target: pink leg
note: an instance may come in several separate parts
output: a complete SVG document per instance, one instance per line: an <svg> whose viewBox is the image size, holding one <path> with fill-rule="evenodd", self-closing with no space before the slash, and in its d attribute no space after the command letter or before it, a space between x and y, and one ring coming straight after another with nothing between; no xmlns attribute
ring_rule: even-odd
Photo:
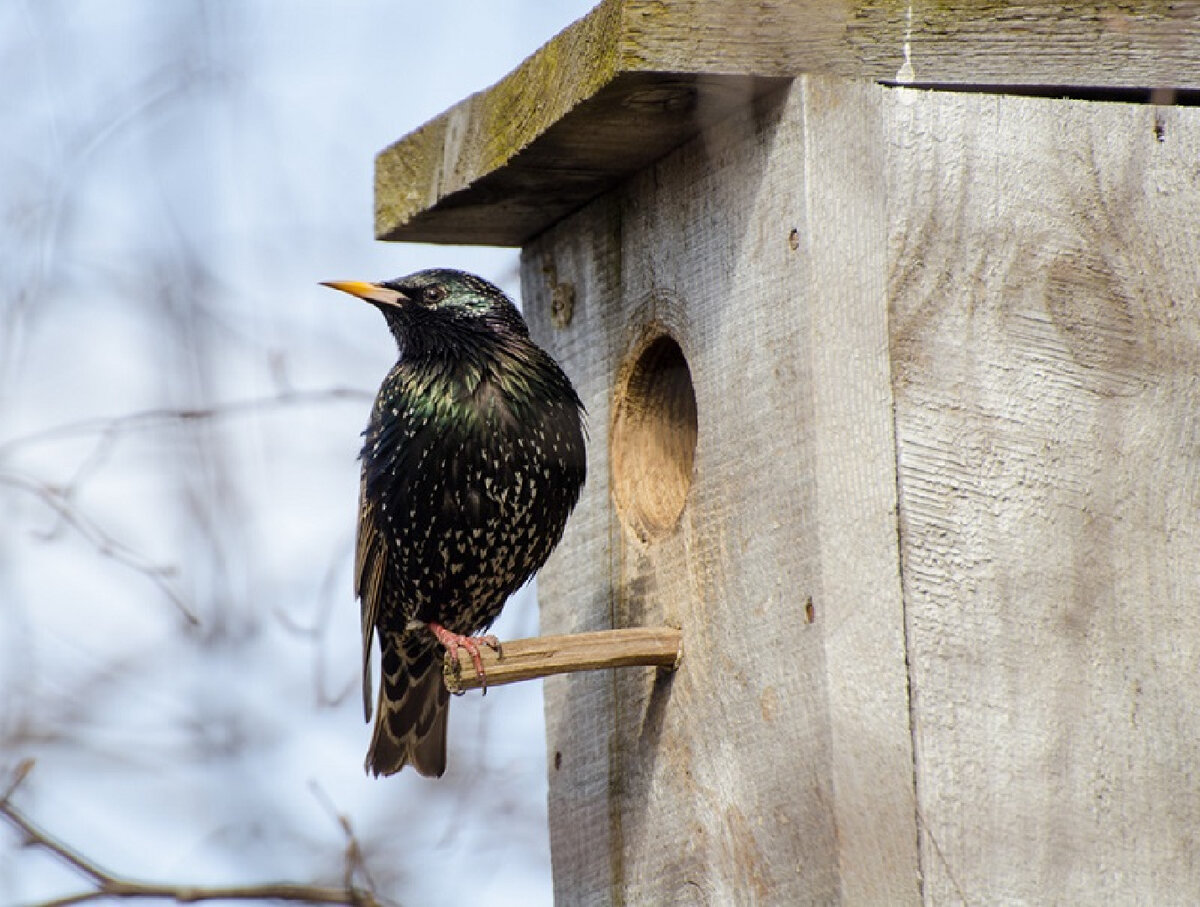
<svg viewBox="0 0 1200 907"><path fill-rule="evenodd" d="M487 645L499 654L502 654L501 644L496 636L490 635L475 637L452 633L440 624L430 622L427 626L437 639L448 651L457 670L458 662L458 651L460 647L466 650L470 656L477 676L481 682L482 689L486 694L486 674L483 667L479 647L480 642Z"/></svg>

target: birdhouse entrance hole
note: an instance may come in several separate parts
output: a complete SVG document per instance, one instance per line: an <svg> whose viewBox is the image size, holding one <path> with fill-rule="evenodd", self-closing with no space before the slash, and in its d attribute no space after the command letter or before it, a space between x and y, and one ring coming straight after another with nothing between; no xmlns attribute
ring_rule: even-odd
<svg viewBox="0 0 1200 907"><path fill-rule="evenodd" d="M652 333L630 356L617 383L611 439L613 488L618 510L626 527L645 542L673 531L683 510L692 479L697 433L697 408L690 370L680 345L666 333Z"/></svg>

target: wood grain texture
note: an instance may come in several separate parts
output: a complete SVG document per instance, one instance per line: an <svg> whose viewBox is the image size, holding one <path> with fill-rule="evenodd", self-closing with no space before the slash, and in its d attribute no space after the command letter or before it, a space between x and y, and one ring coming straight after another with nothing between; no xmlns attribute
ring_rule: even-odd
<svg viewBox="0 0 1200 907"><path fill-rule="evenodd" d="M546 680L552 847L558 904L916 902L917 840L900 595L884 279L883 115L873 86L807 80L747 108L554 228L523 250L523 298L535 333L564 364L590 408L590 481L562 544L540 576L545 632L667 623L682 626L687 657L676 674L657 678L627 672ZM611 493L613 464L631 459L611 457L614 390L648 339L665 332L677 341L690 369L698 421L693 480L675 527L647 534L625 520ZM565 329L550 326L554 283L572 284L577 311ZM846 134L876 142L846 146Z"/></svg>
<svg viewBox="0 0 1200 907"><path fill-rule="evenodd" d="M1200 4L1196 0L1050 3L1004 0L911 0L779 0L751 3L734 0L605 0L495 85L468 98L380 153L376 165L376 234L380 239L519 245L753 99L778 88L779 81L804 73L824 73L871 80L971 86L1200 89Z"/></svg>
<svg viewBox="0 0 1200 907"><path fill-rule="evenodd" d="M1197 818L1200 814L1200 570L1200 169L1200 110L915 92L893 92L888 147L889 285L904 571L925 895L927 903L1191 903L1200 890Z"/></svg>
<svg viewBox="0 0 1200 907"><path fill-rule="evenodd" d="M577 634L539 637L505 641L501 653L485 645L480 646L481 663L485 673L485 681L476 676L471 657L464 648L459 648L457 662L446 656L443 671L446 687L453 693L525 681L559 674L629 667L657 667L675 670L682 659L681 631L671 628L639 627Z"/></svg>
<svg viewBox="0 0 1200 907"><path fill-rule="evenodd" d="M616 200L611 194L594 202L555 243L553 256L527 250L522 256L522 303L534 337L564 364L588 412L588 478L561 542L537 578L542 632L569 634L624 626L617 613L617 524L609 503L611 483L606 428L610 415L610 350L605 309L621 292L620 214ZM615 677L609 671L550 678L544 684L548 763L550 775L549 816L556 904L601 904L621 873L622 846L618 817L610 803L609 790L621 787L614 760L616 709ZM570 286L574 301L572 320L563 328L554 327L552 299L561 286ZM638 624L667 623L661 611L644 615Z"/></svg>
<svg viewBox="0 0 1200 907"><path fill-rule="evenodd" d="M839 847L840 901L847 904L905 904L917 899L916 813L899 559L891 375L888 355L886 146L886 95L874 85L814 77L805 82L805 213L799 251L809 267L803 278L810 322L807 346L795 352L811 362L813 460L808 465L815 483L815 546L822 575L814 603L824 642L834 817ZM771 153L788 154L781 144Z"/></svg>
<svg viewBox="0 0 1200 907"><path fill-rule="evenodd" d="M381 239L464 244L519 245L689 139L706 126L786 81L781 78L683 73L595 72L584 68L576 85L575 74L545 73L545 67L531 65L501 97L488 92L476 95L379 154L376 163L376 236ZM563 50L562 57L579 65L592 62L586 53Z"/></svg>

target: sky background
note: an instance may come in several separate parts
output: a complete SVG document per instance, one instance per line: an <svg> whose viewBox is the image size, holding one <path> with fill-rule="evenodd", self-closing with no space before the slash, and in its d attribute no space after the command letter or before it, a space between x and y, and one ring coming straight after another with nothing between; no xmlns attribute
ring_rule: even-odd
<svg viewBox="0 0 1200 907"><path fill-rule="evenodd" d="M22 759L37 760L12 800L40 826L117 874L176 883L341 882L346 838L335 815L349 819L375 890L395 904L461 903L467 872L479 903L533 905L551 903L541 684L520 684L456 699L451 710L449 771L436 783L411 774L373 781L361 770L368 739L358 692L358 613L350 574L358 480L357 454L371 396L396 354L379 312L317 285L328 279L384 279L429 266L465 267L518 292L516 251L376 243L372 237L373 157L380 149L507 71L593 5L585 0L420 3L391 0L200 2L7 0L0 13L0 491L0 792ZM0 903L26 903L87 889L84 882L0 824ZM533 596L521 593L495 627L503 639L537 634Z"/></svg>

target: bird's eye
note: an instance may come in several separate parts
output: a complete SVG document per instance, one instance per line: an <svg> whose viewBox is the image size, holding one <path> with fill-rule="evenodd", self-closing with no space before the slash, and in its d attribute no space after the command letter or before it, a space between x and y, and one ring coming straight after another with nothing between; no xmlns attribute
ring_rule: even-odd
<svg viewBox="0 0 1200 907"><path fill-rule="evenodd" d="M432 304L439 302L445 298L446 294L446 289L440 285L432 285L425 288L422 293L422 298L425 303Z"/></svg>

